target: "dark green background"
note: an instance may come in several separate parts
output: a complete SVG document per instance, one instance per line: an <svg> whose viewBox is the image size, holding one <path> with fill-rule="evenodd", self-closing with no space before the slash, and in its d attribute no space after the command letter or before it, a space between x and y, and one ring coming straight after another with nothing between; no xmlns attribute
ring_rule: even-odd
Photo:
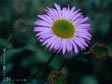
<svg viewBox="0 0 112 84"><path fill-rule="evenodd" d="M47 78L49 73L53 70L61 69L61 70L65 75L66 80L67 84L112 84L112 0L0 0L0 84L43 84L47 83ZM88 16L90 20L89 20L92 27L91 29L92 39L90 44L88 48L84 51L79 53L77 57L76 55L68 56L62 55L61 53L57 54L50 64L46 66L46 63L53 53L40 44L38 40L36 40L35 33L33 32L34 22L37 18L37 14L41 14L45 13L44 9L47 7L54 7L54 2L60 4L62 8L63 7L70 5L70 7L74 6L82 11L84 16ZM87 52L89 52L91 46L96 43L103 43L109 46L109 53L108 57L104 60L97 61L89 54L82 55L82 53ZM5 52L6 60L6 67L7 65L6 74L7 77L11 77L13 79L26 79L26 82L3 82L3 75L2 71L3 65L3 48L6 48L6 54ZM16 22L21 19L25 19L23 24L17 25ZM26 31L22 31L25 27ZM24 23L27 23L27 25L24 25Z"/></svg>

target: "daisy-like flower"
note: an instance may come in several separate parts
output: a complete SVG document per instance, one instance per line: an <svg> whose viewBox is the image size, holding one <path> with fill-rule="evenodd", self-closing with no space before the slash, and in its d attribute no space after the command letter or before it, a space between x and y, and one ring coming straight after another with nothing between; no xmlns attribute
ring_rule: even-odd
<svg viewBox="0 0 112 84"><path fill-rule="evenodd" d="M66 84L65 78L63 73L61 71L55 70L57 71L53 71L49 74L48 78L49 84Z"/></svg>
<svg viewBox="0 0 112 84"><path fill-rule="evenodd" d="M29 34L30 30L30 24L28 23L26 19L22 18L18 19L14 22L14 30L17 32L24 34L27 34L25 35Z"/></svg>
<svg viewBox="0 0 112 84"><path fill-rule="evenodd" d="M12 4L14 12L21 14L25 13L25 12L27 9L27 5L24 1L20 0L14 0L13 2L13 6Z"/></svg>
<svg viewBox="0 0 112 84"><path fill-rule="evenodd" d="M88 46L87 42L88 44L90 41L92 36L91 35L89 32L91 28L91 26L88 22L88 17L84 17L80 12L79 8L78 10L74 7L70 8L69 6L67 7L65 7L61 9L60 5L56 4L54 4L55 6L55 8L49 8L49 6L46 10L45 8L46 14L40 15L38 15L39 19L35 21L35 25L36 25L34 29L34 32L38 33L36 35L36 36L38 40L43 44L41 45L47 45L45 46L51 50L56 51L58 54L58 52L62 52L64 54L68 53L72 53L73 49L76 54L80 51L78 50L84 50L87 46L88 48Z"/></svg>
<svg viewBox="0 0 112 84"><path fill-rule="evenodd" d="M94 59L98 59L98 60L106 58L108 55L108 46L105 45L100 43L97 43L93 45L90 50L91 54L96 58Z"/></svg>

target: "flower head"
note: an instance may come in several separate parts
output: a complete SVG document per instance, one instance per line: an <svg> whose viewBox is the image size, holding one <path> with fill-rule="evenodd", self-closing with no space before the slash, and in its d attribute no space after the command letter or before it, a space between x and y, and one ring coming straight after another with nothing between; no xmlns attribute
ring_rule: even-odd
<svg viewBox="0 0 112 84"><path fill-rule="evenodd" d="M13 3L13 7L14 11L20 14L25 13L25 12L27 8L27 7L26 3L21 0L15 0Z"/></svg>
<svg viewBox="0 0 112 84"><path fill-rule="evenodd" d="M55 70L57 71L52 71L50 74L48 78L49 82L49 84L65 84L65 80L64 75L61 71Z"/></svg>
<svg viewBox="0 0 112 84"><path fill-rule="evenodd" d="M88 22L88 17L84 17L80 11L81 10L78 10L74 7L70 8L69 6L67 7L65 7L61 9L59 5L55 4L55 8L48 8L44 11L46 11L46 14L40 15L38 15L39 19L36 21L35 22L36 27L34 28L34 32L38 33L36 35L36 36L38 40L43 44L41 45L46 45L47 48L49 48L49 50L57 51L58 52L62 52L64 54L68 53L72 53L72 51L73 49L76 54L80 51L78 50L84 50L87 46L88 48L88 44L91 39L92 36L91 35L89 32L91 28L90 29L90 24Z"/></svg>
<svg viewBox="0 0 112 84"><path fill-rule="evenodd" d="M14 27L15 31L23 34L28 34L30 29L30 24L27 22L28 21L22 18L19 19L14 22Z"/></svg>
<svg viewBox="0 0 112 84"><path fill-rule="evenodd" d="M97 59L102 59L108 56L108 47L106 45L98 43L97 43L92 46L90 51L93 56Z"/></svg>

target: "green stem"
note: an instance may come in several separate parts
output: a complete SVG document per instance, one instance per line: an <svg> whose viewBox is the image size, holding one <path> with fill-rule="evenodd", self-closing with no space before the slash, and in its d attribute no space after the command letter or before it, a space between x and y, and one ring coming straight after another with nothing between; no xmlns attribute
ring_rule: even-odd
<svg viewBox="0 0 112 84"><path fill-rule="evenodd" d="M61 71L64 67L65 65L64 64L57 70Z"/></svg>
<svg viewBox="0 0 112 84"><path fill-rule="evenodd" d="M6 42L5 47L7 47L14 34L11 34L8 38Z"/></svg>
<svg viewBox="0 0 112 84"><path fill-rule="evenodd" d="M55 53L52 53L54 54L50 57L45 66L47 65L49 65L52 61L56 55L56 51ZM28 80L29 80L36 76L37 74L36 72L35 74L28 78ZM40 76L44 75L44 71L42 74L39 74L39 76ZM44 66L44 70L45 70L45 68Z"/></svg>
<svg viewBox="0 0 112 84"><path fill-rule="evenodd" d="M53 54L47 62L46 65L49 65L52 61L54 58L56 54L56 52L54 53Z"/></svg>

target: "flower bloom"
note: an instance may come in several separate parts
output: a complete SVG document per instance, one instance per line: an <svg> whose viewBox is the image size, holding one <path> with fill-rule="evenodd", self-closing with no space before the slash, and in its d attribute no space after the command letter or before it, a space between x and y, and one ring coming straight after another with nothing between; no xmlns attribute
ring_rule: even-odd
<svg viewBox="0 0 112 84"><path fill-rule="evenodd" d="M25 13L25 12L27 9L27 5L24 1L20 0L14 0L13 5L14 12L21 14Z"/></svg>
<svg viewBox="0 0 112 84"><path fill-rule="evenodd" d="M88 48L88 44L90 41L92 36L91 35L89 32L91 28L91 26L88 22L88 17L84 17L80 12L79 8L78 10L74 7L70 8L69 6L61 9L60 5L56 4L54 4L55 6L55 8L49 8L49 6L46 10L45 8L46 14L40 15L38 15L39 19L35 21L35 25L34 32L38 33L36 35L36 36L38 40L50 50L52 50L58 53L58 52L62 52L63 54L72 53L72 51L74 51L76 55L79 51L80 50L84 50L87 46Z"/></svg>
<svg viewBox="0 0 112 84"><path fill-rule="evenodd" d="M26 19L22 18L18 19L14 22L14 29L15 31L26 35L29 34L29 33L31 29L30 30L30 25L27 21Z"/></svg>
<svg viewBox="0 0 112 84"><path fill-rule="evenodd" d="M101 43L97 43L93 45L90 50L91 54L96 58L94 59L98 59L98 60L106 58L108 55L108 46Z"/></svg>
<svg viewBox="0 0 112 84"><path fill-rule="evenodd" d="M56 70L54 71L53 71L49 74L48 79L49 84L66 84L65 76L64 75L61 71Z"/></svg>

